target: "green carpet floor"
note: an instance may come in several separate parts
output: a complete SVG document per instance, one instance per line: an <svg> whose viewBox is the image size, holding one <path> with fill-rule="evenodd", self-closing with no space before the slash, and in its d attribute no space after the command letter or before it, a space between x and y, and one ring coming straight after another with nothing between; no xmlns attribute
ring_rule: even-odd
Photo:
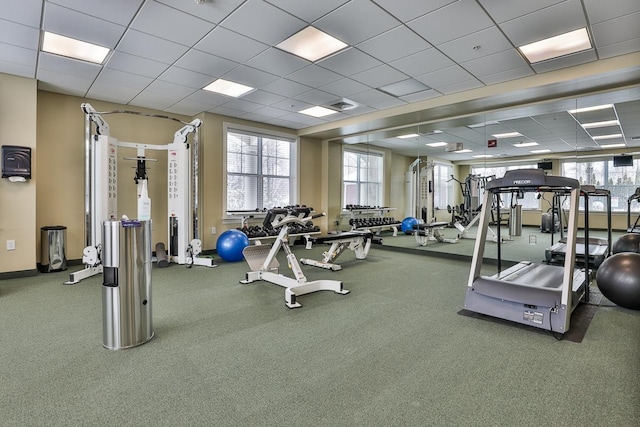
<svg viewBox="0 0 640 427"><path fill-rule="evenodd" d="M582 342L558 341L547 333L536 333L507 324L480 320L458 314L462 307L470 262L429 256L426 251L409 253L387 247L394 237L385 237L385 250L375 245L366 260L357 260L349 250L338 259L345 269L336 273L303 265L308 280L327 278L343 281L348 296L325 291L299 297L303 307L289 310L284 304L284 289L269 283L239 284L247 269L246 263L225 263L216 257L217 268L173 266L153 270L153 317L155 337L143 346L112 352L102 347L101 277L89 278L76 285L63 285L70 271L0 281L0 402L0 426L510 426L522 424L565 426L637 426L640 422L640 312L606 305L597 307ZM307 251L295 245L297 256L319 259L324 246ZM282 272L291 275L280 253Z"/></svg>

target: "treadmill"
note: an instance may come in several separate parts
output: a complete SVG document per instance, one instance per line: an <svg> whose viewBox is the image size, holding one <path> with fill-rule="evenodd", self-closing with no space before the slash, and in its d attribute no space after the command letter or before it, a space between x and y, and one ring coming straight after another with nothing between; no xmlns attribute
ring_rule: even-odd
<svg viewBox="0 0 640 427"><path fill-rule="evenodd" d="M464 302L465 310L563 334L569 330L571 315L573 311L587 292L589 279L584 270L575 268L576 252L576 241L580 182L571 178L545 175L542 169L508 170L502 178L488 182L485 190L480 220ZM497 273L490 276L481 274L488 227L490 220L491 198L500 198L500 193L537 192L569 195L570 200L565 260L563 265L552 265L527 261L523 261L503 270L501 256L501 244L499 238L497 249Z"/></svg>
<svg viewBox="0 0 640 427"><path fill-rule="evenodd" d="M640 220L640 213L632 226L631 221L631 205L634 200L640 201L640 187L637 187L634 194L629 197L627 203L627 233L640 233L640 225L638 224Z"/></svg>
<svg viewBox="0 0 640 427"><path fill-rule="evenodd" d="M604 260L611 255L612 242L611 221L611 191L604 189L598 189L592 185L582 185L580 189L580 196L584 198L584 237L576 237L576 262L581 265L587 264L585 256L585 245L587 248L588 264L596 270ZM594 237L589 237L589 205L591 197L603 197L606 202L607 226L608 234L606 239ZM566 239L563 235L563 226L560 227L561 238L557 243L553 244L553 232L551 235L551 244L553 245L545 250L545 258L547 263L560 265L564 263L564 259L566 255ZM559 197L554 197L554 203L557 203L557 208L560 209Z"/></svg>

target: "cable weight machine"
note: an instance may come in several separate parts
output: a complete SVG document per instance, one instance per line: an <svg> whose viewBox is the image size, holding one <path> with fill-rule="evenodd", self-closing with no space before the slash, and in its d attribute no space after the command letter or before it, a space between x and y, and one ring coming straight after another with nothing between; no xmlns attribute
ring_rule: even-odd
<svg viewBox="0 0 640 427"><path fill-rule="evenodd" d="M124 110L97 112L89 103L82 103L81 108L85 115L85 244L82 260L85 268L70 274L70 279L64 284L74 284L86 278L102 273L102 222L109 220L117 220L117 159L118 147L123 147L136 149L136 180L139 196L143 181L146 180L146 150L167 151L168 179L167 187L168 203L168 261L173 263L216 267L212 258L201 258L202 244L199 238L197 177L198 171L198 128L203 124L199 118L187 123L171 117ZM110 127L101 115L117 113L132 114L173 120L185 125L174 133L173 142L165 145L139 143L119 141L110 135ZM193 135L190 143L188 135Z"/></svg>

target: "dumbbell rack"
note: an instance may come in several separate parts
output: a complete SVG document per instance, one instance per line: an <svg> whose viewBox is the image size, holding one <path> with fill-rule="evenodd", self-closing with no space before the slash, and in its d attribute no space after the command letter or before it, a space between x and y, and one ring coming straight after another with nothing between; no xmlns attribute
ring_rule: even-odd
<svg viewBox="0 0 640 427"><path fill-rule="evenodd" d="M240 217L240 228L243 228L248 225L248 220L254 218L263 219L267 216L267 211L227 211L227 215L231 217ZM288 234L288 244L291 245L300 237L316 235L321 234L321 231L308 231L310 232L296 233L292 233ZM263 241L270 240L274 240L278 237L278 233L274 233L276 234L257 237L249 237L249 241L256 245L261 245Z"/></svg>
<svg viewBox="0 0 640 427"><path fill-rule="evenodd" d="M357 230L361 231L366 230L373 232L375 232L378 236L382 230L389 229L393 232L393 236L397 236L398 228L401 224L399 221L386 223L382 223L382 220L386 218L385 215L397 209L393 207L348 207L343 210L343 212L349 213L351 230L353 231ZM357 225L361 222L361 220L371 219L372 224L366 225Z"/></svg>

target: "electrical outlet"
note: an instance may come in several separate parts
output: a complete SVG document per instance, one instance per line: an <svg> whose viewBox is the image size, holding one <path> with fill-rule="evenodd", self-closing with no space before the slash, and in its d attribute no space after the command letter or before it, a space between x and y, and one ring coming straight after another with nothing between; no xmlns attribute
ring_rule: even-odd
<svg viewBox="0 0 640 427"><path fill-rule="evenodd" d="M11 251L16 249L16 244L15 240L7 240L6 243L6 249L7 251Z"/></svg>
<svg viewBox="0 0 640 427"><path fill-rule="evenodd" d="M216 227L211 227L211 235L215 235L217 232L217 231Z"/></svg>

